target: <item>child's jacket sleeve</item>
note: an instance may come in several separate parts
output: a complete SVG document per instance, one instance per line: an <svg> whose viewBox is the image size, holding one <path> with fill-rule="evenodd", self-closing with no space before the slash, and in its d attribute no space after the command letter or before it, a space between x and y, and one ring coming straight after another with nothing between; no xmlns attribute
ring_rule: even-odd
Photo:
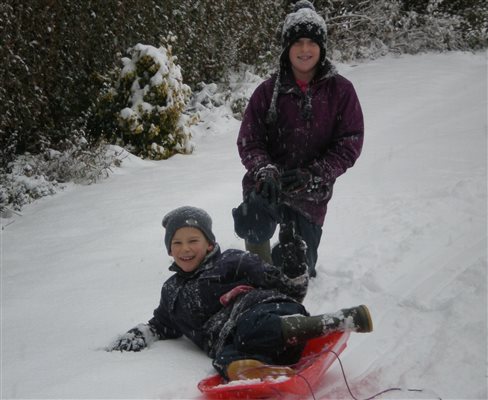
<svg viewBox="0 0 488 400"><path fill-rule="evenodd" d="M362 110L355 89L351 83L341 77L337 77L333 86L337 94L334 110L334 117L335 117L333 134L328 145L327 150L315 158L309 166L313 174L320 177L326 182L333 182L349 168L353 166L360 155L362 150L364 137L364 124Z"/></svg>
<svg viewBox="0 0 488 400"><path fill-rule="evenodd" d="M176 327L174 323L168 307L172 304L171 295L172 292L171 287L173 286L171 277L163 286L161 292L161 297L159 306L154 311L153 318L149 320L149 324L155 328L160 339L175 339L182 336L182 332Z"/></svg>

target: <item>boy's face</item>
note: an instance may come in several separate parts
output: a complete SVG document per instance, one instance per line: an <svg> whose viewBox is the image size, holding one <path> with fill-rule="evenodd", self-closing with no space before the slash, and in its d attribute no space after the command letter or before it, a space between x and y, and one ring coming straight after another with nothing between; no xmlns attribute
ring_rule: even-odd
<svg viewBox="0 0 488 400"><path fill-rule="evenodd" d="M291 45L289 52L289 57L295 77L302 80L307 81L313 78L318 63L320 58L320 46L310 38L300 38Z"/></svg>
<svg viewBox="0 0 488 400"><path fill-rule="evenodd" d="M191 227L182 227L176 231L171 241L170 255L174 258L175 263L185 272L192 272L197 269L206 256L208 252L212 250L214 246L209 242L205 236L199 229Z"/></svg>

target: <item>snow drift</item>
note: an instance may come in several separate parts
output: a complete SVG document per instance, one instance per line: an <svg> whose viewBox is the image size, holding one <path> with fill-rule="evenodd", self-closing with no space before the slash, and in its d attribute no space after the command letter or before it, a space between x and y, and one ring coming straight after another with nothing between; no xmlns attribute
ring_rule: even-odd
<svg viewBox="0 0 488 400"><path fill-rule="evenodd" d="M313 314L363 303L370 305L376 329L372 334L353 334L341 358L352 390L361 399L390 387L421 388L423 392L391 392L382 398L486 399L487 336L486 211L487 168L486 103L486 54L449 53L384 58L355 66L339 65L340 72L354 82L363 107L366 128L364 152L355 166L338 180L325 224L318 265L318 277L312 281L305 303ZM160 341L140 353L109 353L103 350L115 336L150 318L158 303L161 284L169 275L169 258L163 246L162 216L170 209L187 204L204 208L214 217L214 231L222 248L244 246L234 234L231 209L240 203L242 169L235 144L239 123L226 106L202 110L202 122L192 128L196 149L193 155L177 155L164 162L144 161L129 155L111 178L92 186L72 186L63 192L30 205L2 231L1 305L1 397L6 399L35 398L131 398L198 399L197 381L213 372L209 359L186 339ZM315 398L350 398L337 363L331 369Z"/></svg>

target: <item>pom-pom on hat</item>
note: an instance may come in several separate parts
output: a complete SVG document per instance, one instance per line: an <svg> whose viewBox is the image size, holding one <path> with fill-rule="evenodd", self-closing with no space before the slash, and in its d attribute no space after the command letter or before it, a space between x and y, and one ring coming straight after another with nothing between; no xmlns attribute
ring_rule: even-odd
<svg viewBox="0 0 488 400"><path fill-rule="evenodd" d="M293 12L288 14L285 19L282 29L282 34L281 36L283 49L287 49L296 41L301 38L309 38L318 44L325 55L325 49L327 38L327 30L325 21L316 11L312 3L306 0L299 0L294 6Z"/></svg>
<svg viewBox="0 0 488 400"><path fill-rule="evenodd" d="M214 244L216 240L212 230L212 220L208 213L202 209L190 206L183 206L172 211L165 215L162 222L163 227L166 229L164 241L168 252L170 254L171 245L171 241L175 233L179 228L186 227L191 227L199 229L203 233L210 243Z"/></svg>

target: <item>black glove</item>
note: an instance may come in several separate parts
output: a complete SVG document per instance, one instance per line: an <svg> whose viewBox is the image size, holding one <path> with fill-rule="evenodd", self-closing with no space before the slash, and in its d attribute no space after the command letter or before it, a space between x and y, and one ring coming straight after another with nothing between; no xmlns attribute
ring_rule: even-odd
<svg viewBox="0 0 488 400"><path fill-rule="evenodd" d="M282 260L282 264L283 272L290 278L294 278L302 275L307 272L307 257L306 252L307 248L306 244L302 239L295 231L293 222L289 222L280 225L279 244Z"/></svg>
<svg viewBox="0 0 488 400"><path fill-rule="evenodd" d="M280 190L280 178L278 169L274 165L269 165L262 168L257 172L255 176L256 180L256 193L260 195L267 200L269 204L277 204L278 202Z"/></svg>
<svg viewBox="0 0 488 400"><path fill-rule="evenodd" d="M307 169L303 168L294 169L285 171L281 176L281 181L284 192L297 192L306 189L309 185L312 180L312 176L311 172Z"/></svg>
<svg viewBox="0 0 488 400"><path fill-rule="evenodd" d="M145 348L157 339L157 334L155 330L151 325L145 324L139 324L124 334L119 336L107 349L107 351L132 351L136 352L140 351Z"/></svg>

